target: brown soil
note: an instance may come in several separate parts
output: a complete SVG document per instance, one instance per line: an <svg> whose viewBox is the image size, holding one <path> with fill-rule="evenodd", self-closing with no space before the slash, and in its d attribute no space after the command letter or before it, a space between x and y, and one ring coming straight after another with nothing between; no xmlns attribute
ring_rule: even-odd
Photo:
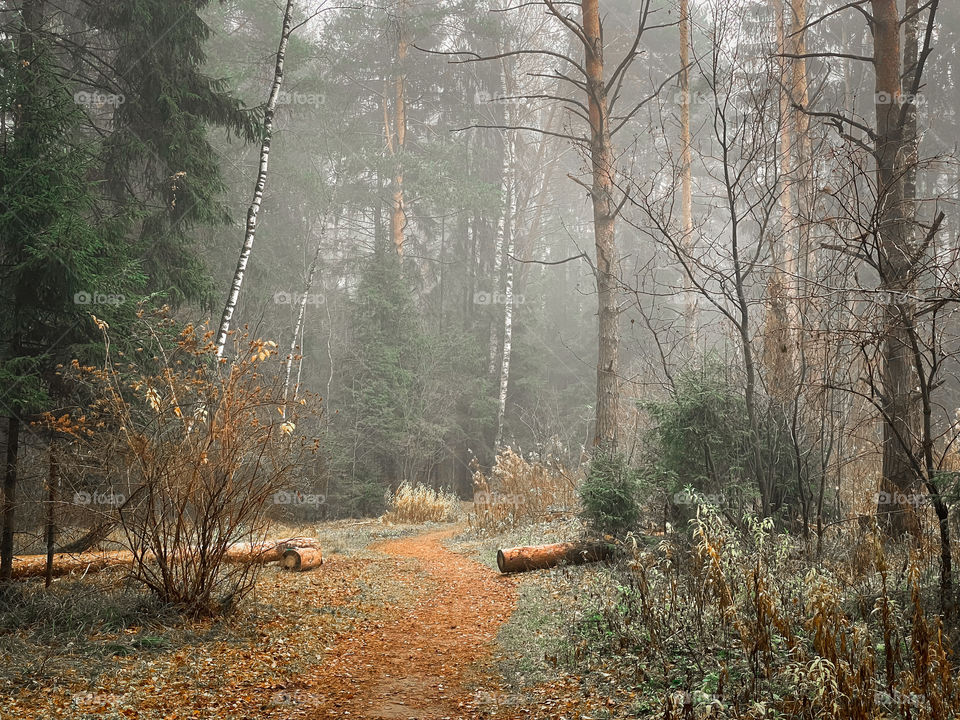
<svg viewBox="0 0 960 720"><path fill-rule="evenodd" d="M444 548L440 541L454 533L449 530L379 544L374 548L388 558L389 563L374 563L373 568L390 573L389 586L403 598L401 605L386 604L368 625L336 640L329 655L310 677L307 689L318 702L316 717L346 717L376 720L436 720L472 717L474 683L482 684L482 667L500 625L508 618L515 604L514 583L486 567Z"/></svg>

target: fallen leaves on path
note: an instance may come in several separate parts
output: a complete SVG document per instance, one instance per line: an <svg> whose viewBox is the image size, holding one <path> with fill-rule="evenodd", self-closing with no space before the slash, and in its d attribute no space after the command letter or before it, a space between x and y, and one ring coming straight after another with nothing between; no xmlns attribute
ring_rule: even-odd
<svg viewBox="0 0 960 720"><path fill-rule="evenodd" d="M441 541L454 532L450 530L380 543L371 558L333 557L320 569L295 575L267 569L258 583L253 610L232 620L231 632L219 633L207 623L190 628L198 639L172 650L106 658L94 684L69 672L52 684L0 701L0 715L25 720L56 718L130 717L145 720L279 720L345 718L436 720L479 717L477 694L467 688L483 682L483 668L500 625L509 617L515 602L514 584L484 566L444 548Z"/></svg>

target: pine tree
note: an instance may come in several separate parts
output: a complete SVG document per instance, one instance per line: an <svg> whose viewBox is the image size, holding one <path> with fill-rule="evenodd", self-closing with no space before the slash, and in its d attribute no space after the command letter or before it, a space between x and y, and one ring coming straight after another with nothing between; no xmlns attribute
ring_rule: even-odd
<svg viewBox="0 0 960 720"><path fill-rule="evenodd" d="M4 480L3 532L0 538L0 581L8 581L11 573L20 436L28 430L23 424L34 413L49 408L50 397L61 390L52 386L55 365L77 355L78 347L96 341L101 333L90 313L93 296L106 295L107 302L96 305L96 312L109 320L125 311L124 302L133 293L141 277L115 233L95 223L95 194L88 176L95 163L94 148L77 140L82 116L60 74L54 53L42 34L46 8L43 0L32 0L24 5L15 48L0 54L0 119L6 131L0 151L0 304L5 310L0 316L0 405L7 420L7 447Z"/></svg>
<svg viewBox="0 0 960 720"><path fill-rule="evenodd" d="M149 281L149 289L169 293L172 300L212 300L215 294L197 252L191 231L202 225L226 224L230 219L221 197L224 187L220 167L226 160L215 152L207 137L208 130L219 127L250 142L258 137L259 129L255 113L245 111L239 102L226 91L224 82L203 74L204 46L212 32L199 14L210 1L170 2L166 0L132 0L120 3L109 0L94 0L85 18L111 50L103 61L104 82L122 97L113 115L112 129L105 143L104 177L108 196L126 210Z"/></svg>

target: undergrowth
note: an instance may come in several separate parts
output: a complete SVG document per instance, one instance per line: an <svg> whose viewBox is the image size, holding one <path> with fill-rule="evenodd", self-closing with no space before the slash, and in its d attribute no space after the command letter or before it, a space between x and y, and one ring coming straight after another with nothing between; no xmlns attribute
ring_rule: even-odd
<svg viewBox="0 0 960 720"><path fill-rule="evenodd" d="M571 671L608 676L627 696L641 698L632 707L630 717L689 718L695 717L738 718L794 717L821 720L862 720L883 717L917 720L956 717L960 710L960 688L945 631L923 599L936 595L922 569L930 564L920 548L886 548L874 534L859 536L856 551L840 554L817 565L810 564L796 540L774 532L772 521L747 520L748 536L735 531L714 507L700 504L689 534L675 534L650 550L637 544L618 565L580 575L567 632L567 652L563 660Z"/></svg>
<svg viewBox="0 0 960 720"><path fill-rule="evenodd" d="M403 523L454 522L462 516L462 510L458 498L452 493L419 484L413 486L405 482L398 489L391 498L388 510L382 517L385 522L397 524Z"/></svg>
<svg viewBox="0 0 960 720"><path fill-rule="evenodd" d="M490 474L485 474L475 467L473 478L473 505L469 517L471 527L482 532L498 532L511 528L551 520L570 513L578 507L577 488L579 477L556 462L529 461L508 447L499 453Z"/></svg>

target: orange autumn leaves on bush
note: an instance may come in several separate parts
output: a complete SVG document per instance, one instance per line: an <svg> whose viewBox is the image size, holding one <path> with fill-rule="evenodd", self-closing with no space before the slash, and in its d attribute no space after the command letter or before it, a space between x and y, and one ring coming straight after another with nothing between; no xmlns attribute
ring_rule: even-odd
<svg viewBox="0 0 960 720"><path fill-rule="evenodd" d="M234 335L234 357L226 363L217 357L212 330L190 324L181 328L163 312L156 315L139 314L128 344L136 349L111 351L111 338L104 328L106 355L103 367L83 366L76 362L61 371L89 401L68 415L43 420L49 428L82 440L86 456L103 465L93 473L97 481L118 489L128 500L115 512L127 546L141 561L135 564L134 576L163 600L196 612L208 612L228 597L235 602L253 586L256 568L228 566L222 558L233 543L262 541L266 535L271 497L294 480L306 457L316 450L319 442L295 433L302 416L309 415L317 404L286 405L282 367L275 342Z"/></svg>

